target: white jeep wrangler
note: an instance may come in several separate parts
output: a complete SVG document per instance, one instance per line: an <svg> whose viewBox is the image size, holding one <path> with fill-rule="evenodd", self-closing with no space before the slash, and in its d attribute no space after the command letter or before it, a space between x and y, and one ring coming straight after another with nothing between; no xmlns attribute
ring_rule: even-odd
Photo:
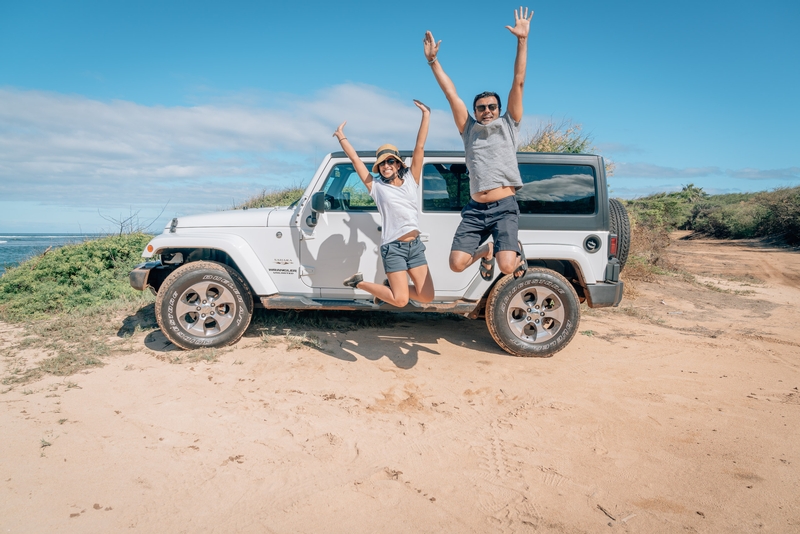
<svg viewBox="0 0 800 534"><path fill-rule="evenodd" d="M603 158L594 155L518 153L518 161L524 186L516 193L520 208L519 237L529 264L528 273L516 280L495 270L496 278L488 282L479 277L478 262L460 274L450 271L448 261L451 242L460 220L460 211L469 200L469 179L462 152L427 151L419 197L421 235L435 288L435 300L426 304L411 302L402 310L385 303L377 305L369 293L343 286L342 281L356 272L362 272L365 280L381 283L385 278L379 253L381 222L375 204L343 151L325 157L302 197L291 206L228 211L176 218L146 246L143 258L161 257L138 266L130 274L131 286L139 290L149 288L156 294L155 313L162 332L174 344L185 349L223 346L236 342L247 329L255 306L270 309L313 309L459 313L471 318L485 317L490 334L503 349L516 356L550 356L567 345L578 329L581 301L594 308L619 305L624 287L618 277L627 257L630 229L627 214L621 203L608 197ZM370 168L375 157L364 151L358 154ZM400 152L410 166L411 152Z"/></svg>

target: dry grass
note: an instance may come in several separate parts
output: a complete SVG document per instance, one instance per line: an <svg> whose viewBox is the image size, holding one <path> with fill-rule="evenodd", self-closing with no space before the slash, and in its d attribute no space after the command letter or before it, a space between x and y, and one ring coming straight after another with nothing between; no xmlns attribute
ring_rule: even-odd
<svg viewBox="0 0 800 534"><path fill-rule="evenodd" d="M677 267L669 258L667 250L670 245L670 236L666 227L662 225L645 223L637 219L635 212L629 212L631 227L631 240L628 259L621 276L625 283L624 298L629 299L636 299L641 293L640 282L654 282L658 276L677 271Z"/></svg>
<svg viewBox="0 0 800 534"><path fill-rule="evenodd" d="M632 218L631 225L631 243L628 261L624 271L627 278L633 280L651 281L655 279L656 275L675 270L675 265L668 259L667 250L670 244L669 232L662 227L655 227L639 223Z"/></svg>
<svg viewBox="0 0 800 534"><path fill-rule="evenodd" d="M285 338L287 345L287 350L298 350L304 348L311 348L325 352L325 350L322 346L325 341L320 340L318 336L311 334L304 333L300 336L287 334Z"/></svg>
<svg viewBox="0 0 800 534"><path fill-rule="evenodd" d="M104 365L104 359L126 352L132 347L130 338L134 333L157 328L153 317L149 318L143 310L152 309L152 305L141 307L152 298L144 294L142 298L134 302L119 300L103 306L56 316L50 319L29 322L22 325L22 336L5 348L2 355L4 369L0 378L0 383L9 387L5 392L16 386L27 384L46 375L68 376L87 369Z"/></svg>

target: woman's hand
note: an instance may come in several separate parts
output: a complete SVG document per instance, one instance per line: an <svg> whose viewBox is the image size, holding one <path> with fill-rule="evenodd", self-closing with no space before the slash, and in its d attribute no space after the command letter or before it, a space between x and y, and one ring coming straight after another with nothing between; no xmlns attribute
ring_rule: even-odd
<svg viewBox="0 0 800 534"><path fill-rule="evenodd" d="M430 108L426 105L420 101L419 101L415 99L413 101L418 108L422 111L423 115L428 114L430 114Z"/></svg>
<svg viewBox="0 0 800 534"><path fill-rule="evenodd" d="M436 58L441 40L438 42L435 41L431 32L427 31L423 40L425 57L431 65Z"/></svg>
<svg viewBox="0 0 800 534"><path fill-rule="evenodd" d="M343 129L346 123L346 121L344 121L337 129L333 134L333 136L337 138L340 142L344 139L346 139Z"/></svg>

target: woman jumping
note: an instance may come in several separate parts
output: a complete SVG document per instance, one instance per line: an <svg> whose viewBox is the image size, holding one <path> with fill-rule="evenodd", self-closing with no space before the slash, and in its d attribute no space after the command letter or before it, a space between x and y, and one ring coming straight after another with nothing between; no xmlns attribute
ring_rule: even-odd
<svg viewBox="0 0 800 534"><path fill-rule="evenodd" d="M422 303L433 301L434 289L425 256L425 245L420 241L418 191L424 156L424 148L430 121L430 108L415 99L414 104L422 111L422 118L413 153L411 168L407 168L394 145L384 144L376 150L377 160L371 171L379 173L378 179L374 179L345 136L343 131L346 121L341 124L333 134L338 140L376 204L382 219L381 255L389 286L364 281L362 273L358 272L344 281L345 286L361 289L373 295L377 305L383 301L396 307L404 307L410 299ZM408 276L413 283L413 287L408 284Z"/></svg>

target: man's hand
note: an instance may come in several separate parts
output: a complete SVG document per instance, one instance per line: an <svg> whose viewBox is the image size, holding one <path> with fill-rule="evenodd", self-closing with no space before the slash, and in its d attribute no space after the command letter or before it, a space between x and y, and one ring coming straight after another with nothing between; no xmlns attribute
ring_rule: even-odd
<svg viewBox="0 0 800 534"><path fill-rule="evenodd" d="M518 12L515 8L515 25L513 28L510 26L506 26L507 29L519 39L526 39L529 33L531 19L534 13L532 9L528 14L528 8L520 7Z"/></svg>
<svg viewBox="0 0 800 534"><path fill-rule="evenodd" d="M436 59L441 41L436 42L431 32L427 31L423 39L424 50L425 56L428 62L431 63Z"/></svg>
<svg viewBox="0 0 800 534"><path fill-rule="evenodd" d="M430 114L430 110L431 111L429 107L423 103L415 99L413 101L418 108L422 111L423 115L428 114Z"/></svg>
<svg viewBox="0 0 800 534"><path fill-rule="evenodd" d="M450 105L456 125L460 134L463 132L469 118L469 113L463 101L458 95L455 86L452 81L443 70L441 63L437 60L437 56L441 42L435 40L431 32L427 31L423 39L425 57L437 82L442 90ZM427 117L423 110L423 122Z"/></svg>
<svg viewBox="0 0 800 534"><path fill-rule="evenodd" d="M346 121L345 120L342 124L341 123L335 132L334 132L333 136L337 138L340 141L345 138L345 133L344 135L343 129L346 123Z"/></svg>

